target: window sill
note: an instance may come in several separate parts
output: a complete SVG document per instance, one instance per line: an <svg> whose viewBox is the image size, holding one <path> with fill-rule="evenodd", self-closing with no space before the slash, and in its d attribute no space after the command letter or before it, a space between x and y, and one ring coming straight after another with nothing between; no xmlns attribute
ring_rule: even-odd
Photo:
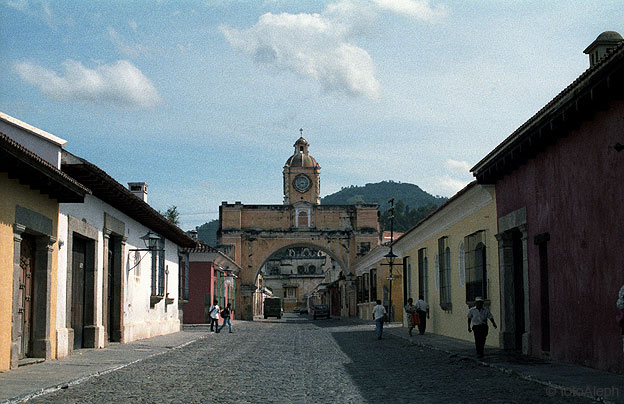
<svg viewBox="0 0 624 404"><path fill-rule="evenodd" d="M152 307L154 306L161 301L164 297L164 296L155 295L151 295L150 298L150 306Z"/></svg>
<svg viewBox="0 0 624 404"><path fill-rule="evenodd" d="M440 303L440 307L445 311L452 311L452 303Z"/></svg>

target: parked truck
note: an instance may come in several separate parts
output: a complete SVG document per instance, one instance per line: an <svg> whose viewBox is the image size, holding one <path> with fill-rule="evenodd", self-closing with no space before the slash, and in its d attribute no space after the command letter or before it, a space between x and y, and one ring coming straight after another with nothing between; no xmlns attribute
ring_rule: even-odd
<svg viewBox="0 0 624 404"><path fill-rule="evenodd" d="M276 317L279 319L281 318L282 310L282 299L274 297L267 297L264 301L264 318L266 319L269 317Z"/></svg>

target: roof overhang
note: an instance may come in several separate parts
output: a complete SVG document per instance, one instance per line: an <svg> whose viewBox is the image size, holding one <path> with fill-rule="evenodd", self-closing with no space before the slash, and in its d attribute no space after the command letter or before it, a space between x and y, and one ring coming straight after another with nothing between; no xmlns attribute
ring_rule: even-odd
<svg viewBox="0 0 624 404"><path fill-rule="evenodd" d="M28 185L31 189L38 190L43 194L46 194L55 199L60 203L82 203L86 194L91 194L90 190L65 173L59 170L52 165L4 134L0 133L0 171L7 172L10 179L17 179L21 184Z"/></svg>
<svg viewBox="0 0 624 404"><path fill-rule="evenodd" d="M68 152L63 149L61 169L66 173L91 189L94 196L112 206L162 236L182 247L192 247L196 245L196 241L173 223L164 217L149 205L111 177L105 172L91 163Z"/></svg>
<svg viewBox="0 0 624 404"><path fill-rule="evenodd" d="M543 151L560 138L565 136L584 121L589 119L597 111L605 109L611 99L624 99L624 41L606 59L586 71L537 113L514 132L471 169L478 182L488 184L493 184L516 169L530 159Z"/></svg>

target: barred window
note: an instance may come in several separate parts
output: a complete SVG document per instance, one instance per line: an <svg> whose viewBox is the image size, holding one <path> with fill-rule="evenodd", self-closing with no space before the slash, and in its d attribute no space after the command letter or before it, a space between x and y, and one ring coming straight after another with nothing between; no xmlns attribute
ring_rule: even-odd
<svg viewBox="0 0 624 404"><path fill-rule="evenodd" d="M161 237L158 242L158 250L157 254L158 256L158 296L165 296L165 249L164 251L165 245L165 240Z"/></svg>
<svg viewBox="0 0 624 404"><path fill-rule="evenodd" d="M152 270L151 272L152 276L151 281L151 295L163 297L165 292L165 241L163 238L159 238L157 245L157 250L151 252L152 258Z"/></svg>
<svg viewBox="0 0 624 404"><path fill-rule="evenodd" d="M179 265L178 269L179 273L179 279L178 286L179 284L179 289L178 293L179 299L185 300L189 300L189 266L188 255L186 254L184 255L179 255Z"/></svg>
<svg viewBox="0 0 624 404"><path fill-rule="evenodd" d="M452 308L451 299L451 284L450 279L451 275L450 254L450 248L448 245L448 237L444 236L438 240L439 269L440 295L440 305L443 310L449 310Z"/></svg>
<svg viewBox="0 0 624 404"><path fill-rule="evenodd" d="M488 299L487 282L487 265L486 256L485 231L482 230L465 237L464 244L466 249L465 253L466 277L466 302L473 302L475 298L479 296L485 299Z"/></svg>
<svg viewBox="0 0 624 404"><path fill-rule="evenodd" d="M426 297L428 275L426 265L427 265L426 248L418 249L418 292L419 296L424 296L427 302L428 297Z"/></svg>

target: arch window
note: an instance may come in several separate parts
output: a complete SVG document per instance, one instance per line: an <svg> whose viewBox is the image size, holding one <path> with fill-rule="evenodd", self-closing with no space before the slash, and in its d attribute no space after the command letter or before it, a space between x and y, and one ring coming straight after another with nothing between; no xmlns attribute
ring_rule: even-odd
<svg viewBox="0 0 624 404"><path fill-rule="evenodd" d="M466 269L466 302L473 302L475 298L479 296L488 300L487 275L487 260L485 240L485 231L478 231L466 237L464 242L466 246L466 255L465 259Z"/></svg>
<svg viewBox="0 0 624 404"><path fill-rule="evenodd" d="M450 248L448 245L448 237L443 237L438 240L439 268L439 279L440 287L439 291L440 301L440 305L443 310L452 310L451 297L451 284L450 280L451 276L450 254Z"/></svg>

